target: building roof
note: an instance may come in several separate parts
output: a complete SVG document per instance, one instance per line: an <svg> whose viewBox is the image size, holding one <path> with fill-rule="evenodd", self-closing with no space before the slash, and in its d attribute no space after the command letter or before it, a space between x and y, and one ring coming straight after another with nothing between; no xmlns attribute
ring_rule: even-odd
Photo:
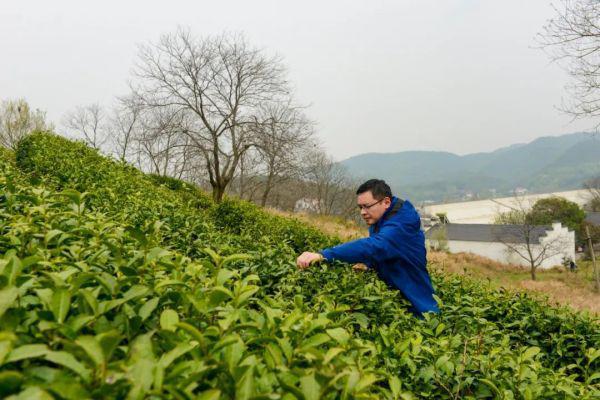
<svg viewBox="0 0 600 400"><path fill-rule="evenodd" d="M436 232L445 228L447 240L467 241L488 242L523 243L527 243L526 237L529 236L531 244L539 244L541 237L545 236L547 231L553 228L547 225L531 227L531 230L527 236L522 225L473 224L454 224L450 223L437 225L426 231L426 235L429 239Z"/></svg>
<svg viewBox="0 0 600 400"><path fill-rule="evenodd" d="M593 225L595 225L600 226L600 212L586 212L586 216L585 221Z"/></svg>

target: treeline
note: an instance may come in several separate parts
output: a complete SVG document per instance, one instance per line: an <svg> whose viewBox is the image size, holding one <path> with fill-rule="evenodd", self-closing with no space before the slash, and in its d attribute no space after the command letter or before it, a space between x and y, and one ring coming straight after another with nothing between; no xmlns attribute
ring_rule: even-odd
<svg viewBox="0 0 600 400"><path fill-rule="evenodd" d="M129 93L116 97L114 104L106 107L97 103L78 106L63 117L59 132L81 139L89 146L149 173L186 180L210 191L215 201L220 202L227 193L263 205L292 211L296 205L310 212L350 216L353 206L355 184L344 169L336 163L319 142L316 132L316 124L305 113L306 107L297 102L282 59L253 46L241 35L224 34L217 36L196 37L187 29L179 29L175 32L162 35L157 42L140 45L129 86ZM41 111L31 112L23 99L3 102L3 114L0 121L15 121L13 109L27 107L28 118L18 117L23 121L29 119L20 130L2 128L2 145L12 148L26 132L51 128Z"/></svg>

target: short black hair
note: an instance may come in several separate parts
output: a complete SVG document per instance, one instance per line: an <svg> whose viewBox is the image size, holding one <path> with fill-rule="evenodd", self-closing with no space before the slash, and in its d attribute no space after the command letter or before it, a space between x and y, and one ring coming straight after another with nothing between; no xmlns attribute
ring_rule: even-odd
<svg viewBox="0 0 600 400"><path fill-rule="evenodd" d="M390 188L388 184L384 180L378 179L370 179L359 186L356 192L357 195L370 191L376 200L380 200L386 197L392 197L392 193Z"/></svg>

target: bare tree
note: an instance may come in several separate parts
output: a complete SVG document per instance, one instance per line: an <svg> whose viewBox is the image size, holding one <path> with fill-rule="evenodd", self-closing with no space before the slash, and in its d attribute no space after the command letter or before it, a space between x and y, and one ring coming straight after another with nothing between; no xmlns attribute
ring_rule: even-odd
<svg viewBox="0 0 600 400"><path fill-rule="evenodd" d="M111 126L109 130L111 133L111 146L115 155L120 161L124 162L128 159L133 157L135 142L140 134L140 121L143 111L142 105L132 96L119 98L117 106L113 109L111 118L109 122Z"/></svg>
<svg viewBox="0 0 600 400"><path fill-rule="evenodd" d="M319 214L336 214L345 216L349 216L354 213L355 203L354 185L343 166L335 162L321 149L315 146L312 150L308 151L304 156L304 178L309 184L310 191L313 198L317 200Z"/></svg>
<svg viewBox="0 0 600 400"><path fill-rule="evenodd" d="M584 186L588 191L590 199L587 206L592 211L600 211L600 176L590 180L586 182Z"/></svg>
<svg viewBox="0 0 600 400"><path fill-rule="evenodd" d="M187 30L179 29L175 33L163 35L156 44L140 46L138 61L134 74L137 79L132 88L147 108L171 108L175 113L184 115L188 124L183 132L190 140L190 144L203 157L215 201L220 201L227 187L233 178L242 156L253 144L253 132L249 127L257 123L258 107L288 94L288 87L283 66L278 58L265 56L262 51L250 47L243 37L230 35L196 38Z"/></svg>
<svg viewBox="0 0 600 400"><path fill-rule="evenodd" d="M496 226L492 227L492 231L495 239L502 243L507 249L509 253L514 254L526 262L529 266L532 280L536 280L536 271L545 261L563 253L567 244L566 239L560 236L546 236L549 227L534 224L533 219L528 211L532 208L526 205L524 199L520 198L515 198L515 202L516 206L511 207L511 211L499 214L495 219Z"/></svg>
<svg viewBox="0 0 600 400"><path fill-rule="evenodd" d="M240 159L239 167L232 181L231 188L231 192L236 194L240 198L250 201L256 201L260 196L258 195L263 185L263 175L264 169L262 165L262 156L255 146L247 150Z"/></svg>
<svg viewBox="0 0 600 400"><path fill-rule="evenodd" d="M256 127L256 137L255 141L258 152L261 156L265 174L263 191L260 202L261 206L266 206L269 194L275 185L293 177L299 178L300 158L301 149L306 145L313 135L313 123L306 118L299 108L292 106L288 103L271 103L261 109L260 122Z"/></svg>
<svg viewBox="0 0 600 400"><path fill-rule="evenodd" d="M37 130L46 130L53 129L52 125L46 122L46 113L38 109L32 111L28 103L23 99L7 100L0 102L0 145L12 149L14 149L19 141L26 135L32 131Z"/></svg>
<svg viewBox="0 0 600 400"><path fill-rule="evenodd" d="M74 110L67 113L63 119L63 125L68 129L73 131L77 134L81 136L88 146L100 150L103 145L107 142L109 135L105 111L97 102L86 106L77 106Z"/></svg>
<svg viewBox="0 0 600 400"><path fill-rule="evenodd" d="M553 60L560 62L572 77L572 83L566 87L572 98L572 103L564 105L563 109L576 117L595 117L600 116L600 97L598 91L600 87L600 3L596 0L560 0L554 7L556 13L555 17L549 20L538 37L538 41L548 52Z"/></svg>
<svg viewBox="0 0 600 400"><path fill-rule="evenodd" d="M139 168L145 171L160 175L181 178L187 171L191 154L193 150L190 145L191 139L182 133L186 128L185 115L173 112L170 108L156 108L147 110L138 116L138 130L134 138L137 150L137 164Z"/></svg>

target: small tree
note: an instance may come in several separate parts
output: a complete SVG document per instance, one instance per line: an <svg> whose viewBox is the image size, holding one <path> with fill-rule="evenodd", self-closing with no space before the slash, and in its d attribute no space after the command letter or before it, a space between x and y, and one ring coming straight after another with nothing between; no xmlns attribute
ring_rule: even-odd
<svg viewBox="0 0 600 400"><path fill-rule="evenodd" d="M441 225L434 230L431 234L429 238L434 250L441 251L448 251L447 229L445 225Z"/></svg>
<svg viewBox="0 0 600 400"><path fill-rule="evenodd" d="M600 177L596 177L587 181L584 185L588 191L589 195L589 201L587 207L592 211L596 212L600 211Z"/></svg>
<svg viewBox="0 0 600 400"><path fill-rule="evenodd" d="M86 106L79 106L65 115L63 119L63 125L69 130L73 131L78 135L83 138L87 145L95 149L100 150L102 145L106 143L109 137L106 115L104 110L97 102Z"/></svg>
<svg viewBox="0 0 600 400"><path fill-rule="evenodd" d="M49 130L53 129L52 125L46 122L46 113L38 109L32 110L28 104L24 99L18 99L16 100L7 100L0 102L0 145L7 148L14 149L19 141L26 135L32 131L37 130Z"/></svg>
<svg viewBox="0 0 600 400"><path fill-rule="evenodd" d="M504 245L510 253L515 254L526 262L529 266L532 280L536 280L536 271L545 261L553 257L562 253L566 244L563 238L559 237L545 237L546 232L546 228L537 224L530 214L530 208L526 206L523 198L516 198L517 207L512 207L511 211L497 215L494 222L499 225L494 231L495 238Z"/></svg>
<svg viewBox="0 0 600 400"><path fill-rule="evenodd" d="M133 96L119 98L117 106L113 110L109 122L110 126L110 130L111 149L113 153L120 161L124 162L133 156L136 140L140 135L140 120L143 113L143 109Z"/></svg>
<svg viewBox="0 0 600 400"><path fill-rule="evenodd" d="M293 177L299 178L300 162L299 149L304 148L313 135L313 123L303 114L299 108L292 106L288 103L273 103L262 107L260 117L261 122L256 125L255 142L257 150L261 157L261 163L265 173L264 188L260 203L264 207L267 203L268 197L274 186Z"/></svg>
<svg viewBox="0 0 600 400"><path fill-rule="evenodd" d="M528 213L528 216L533 224L538 225L547 225L557 221L571 230L575 231L578 242L583 240L584 236L583 231L583 223L585 219L585 211L577 204L561 197L549 197L537 201Z"/></svg>
<svg viewBox="0 0 600 400"><path fill-rule="evenodd" d="M356 202L356 196L354 190L355 185L349 176L345 168L334 160L320 148L314 147L306 152L304 156L304 179L310 192L311 197L317 201L319 214L331 215L336 214L348 217L355 213Z"/></svg>

